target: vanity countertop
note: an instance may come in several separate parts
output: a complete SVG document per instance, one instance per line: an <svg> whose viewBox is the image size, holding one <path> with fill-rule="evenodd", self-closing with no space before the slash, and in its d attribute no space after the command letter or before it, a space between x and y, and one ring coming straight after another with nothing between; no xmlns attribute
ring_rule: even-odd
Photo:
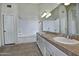
<svg viewBox="0 0 79 59"><path fill-rule="evenodd" d="M79 44L71 45L67 44L63 44L55 41L54 39L53 41L53 37L56 37L61 35L59 34L47 32L39 32L41 33L36 33L39 35L44 38L46 39L44 40L46 40L50 43L52 44L59 49L65 53L70 56L79 56Z"/></svg>

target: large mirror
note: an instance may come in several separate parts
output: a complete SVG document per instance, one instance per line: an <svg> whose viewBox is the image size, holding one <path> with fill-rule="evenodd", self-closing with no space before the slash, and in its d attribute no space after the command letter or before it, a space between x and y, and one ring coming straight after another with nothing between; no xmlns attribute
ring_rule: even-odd
<svg viewBox="0 0 79 59"><path fill-rule="evenodd" d="M79 33L79 3L71 3L71 4L66 6L63 4L61 4L53 10L51 12L51 16L48 18L42 18L44 19L43 22L43 31L56 32L64 33L69 35L74 34L78 35Z"/></svg>
<svg viewBox="0 0 79 59"><path fill-rule="evenodd" d="M44 18L43 23L43 31L55 32L62 33L67 33L67 18L66 9L64 5L62 4L61 4L53 10L51 12L51 16L48 18Z"/></svg>
<svg viewBox="0 0 79 59"><path fill-rule="evenodd" d="M51 16L49 18L45 18L43 22L43 31L55 32L59 32L60 28L59 30L59 17L58 12L58 8L57 8L52 11L51 12Z"/></svg>

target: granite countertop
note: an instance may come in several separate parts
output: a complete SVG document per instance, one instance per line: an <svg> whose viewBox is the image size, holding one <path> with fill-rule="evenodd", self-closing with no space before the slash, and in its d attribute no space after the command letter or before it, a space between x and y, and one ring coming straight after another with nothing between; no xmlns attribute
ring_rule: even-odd
<svg viewBox="0 0 79 59"><path fill-rule="evenodd" d="M53 41L53 37L56 37L60 35L58 34L47 32L39 32L41 33L37 33L44 38L46 39L44 40L46 40L50 43L52 44L59 49L65 53L70 56L79 56L79 44L72 45L64 44L57 42L54 40Z"/></svg>

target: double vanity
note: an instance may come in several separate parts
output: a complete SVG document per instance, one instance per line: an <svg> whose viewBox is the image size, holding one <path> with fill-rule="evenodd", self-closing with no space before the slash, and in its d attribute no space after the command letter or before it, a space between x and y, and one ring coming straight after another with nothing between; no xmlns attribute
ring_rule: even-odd
<svg viewBox="0 0 79 59"><path fill-rule="evenodd" d="M72 40L72 38L68 38L68 37L61 33L57 33L45 32L39 32L41 33L37 33L37 44L43 56L78 56L79 54L79 41L78 40L73 38Z"/></svg>
<svg viewBox="0 0 79 59"><path fill-rule="evenodd" d="M75 4L71 3L69 4L71 5L66 6L63 4L61 4L49 13L51 13L51 16L47 18L44 18L46 17L40 19L41 23L40 21L41 26L40 27L41 31L44 31L42 32L37 33L37 44L42 54L42 55L47 56L51 56L49 55L56 56L79 56L79 2L78 4L74 3Z"/></svg>

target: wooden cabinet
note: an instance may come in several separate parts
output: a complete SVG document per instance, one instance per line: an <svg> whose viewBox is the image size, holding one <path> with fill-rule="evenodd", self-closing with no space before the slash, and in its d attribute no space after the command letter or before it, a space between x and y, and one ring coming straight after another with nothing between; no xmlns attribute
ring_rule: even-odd
<svg viewBox="0 0 79 59"><path fill-rule="evenodd" d="M42 37L39 35L37 35L37 41L38 47L39 47L41 51L44 56L67 56L67 54L66 54L59 49L57 48L46 40Z"/></svg>

